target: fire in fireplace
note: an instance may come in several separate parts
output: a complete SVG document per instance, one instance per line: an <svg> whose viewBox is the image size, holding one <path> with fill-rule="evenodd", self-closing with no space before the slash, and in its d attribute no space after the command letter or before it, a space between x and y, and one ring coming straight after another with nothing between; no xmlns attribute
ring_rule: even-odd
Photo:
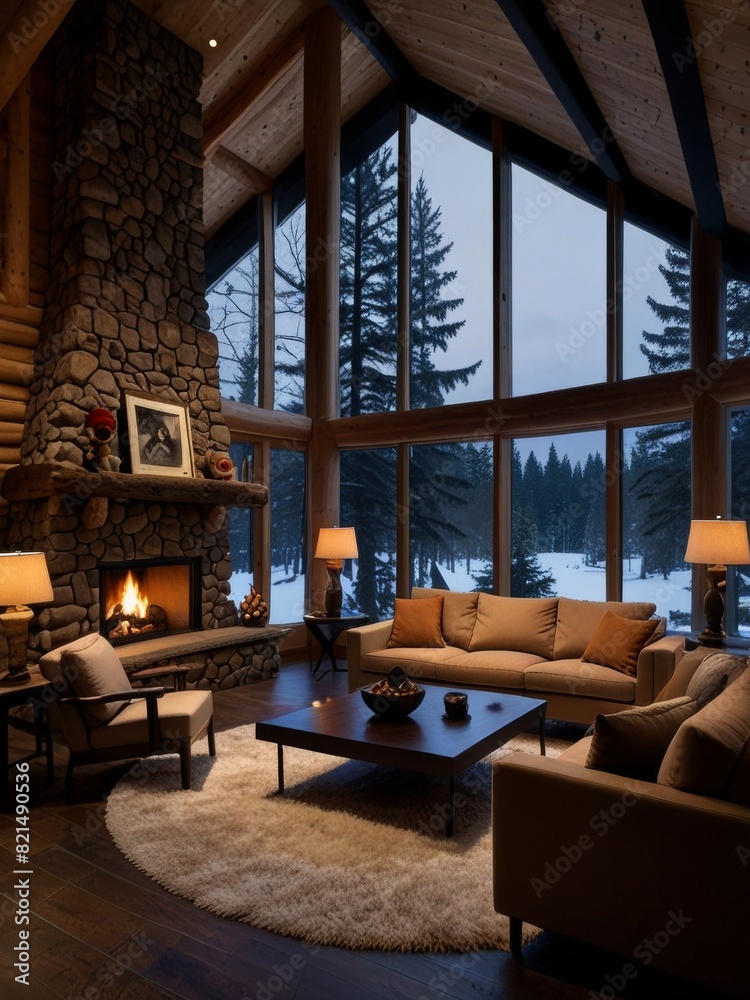
<svg viewBox="0 0 750 1000"><path fill-rule="evenodd" d="M196 630L200 621L200 593L199 582L200 558L194 559L170 559L99 565L100 631L114 644L129 642L161 635Z"/></svg>

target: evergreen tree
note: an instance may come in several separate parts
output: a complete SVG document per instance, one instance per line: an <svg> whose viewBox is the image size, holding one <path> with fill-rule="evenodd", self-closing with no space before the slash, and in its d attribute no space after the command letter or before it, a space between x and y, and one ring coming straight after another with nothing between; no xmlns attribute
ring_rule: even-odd
<svg viewBox="0 0 750 1000"><path fill-rule="evenodd" d="M342 179L340 298L340 319L341 415L348 416L369 412L383 412L395 409L395 343L396 319L397 211L395 177L396 167L391 161L391 148L385 145Z"/></svg>
<svg viewBox="0 0 750 1000"><path fill-rule="evenodd" d="M412 354L410 395L412 408L438 406L444 402L444 393L452 390L460 383L465 386L481 365L481 360L463 368L451 370L437 370L434 361L436 351L446 352L450 339L455 337L464 325L464 320L448 321L448 316L463 304L463 298L444 298L444 293L456 278L456 271L443 269L444 262L454 244L444 242L441 230L441 209L433 208L422 174L418 181L411 200L411 344Z"/></svg>
<svg viewBox="0 0 750 1000"><path fill-rule="evenodd" d="M681 566L690 522L690 489L675 490L675 483L686 480L690 467L690 422L655 425L638 433L630 461L629 494L634 513L634 522L631 526L642 555L641 577L657 572L666 580L671 571ZM644 332L641 350L648 359L650 373L660 373L690 368L689 319L689 296L690 260L688 251L671 245L666 252L666 264L659 267L672 296L671 301L662 304L650 297L646 300L663 327L661 333Z"/></svg>
<svg viewBox="0 0 750 1000"><path fill-rule="evenodd" d="M649 295L647 302L663 326L660 332L654 333L643 331L643 342L639 348L648 359L650 373L688 369L690 365L689 310L690 257L688 252L676 246L669 246L665 254L667 263L658 267L668 286L672 297L672 302L658 303Z"/></svg>
<svg viewBox="0 0 750 1000"><path fill-rule="evenodd" d="M583 551L588 565L595 566L604 561L606 553L605 536L605 510L606 480L604 463L598 451L595 455L589 454L583 470L583 481L582 494L585 504L583 540Z"/></svg>
<svg viewBox="0 0 750 1000"><path fill-rule="evenodd" d="M511 594L516 597L548 597L554 594L555 579L551 573L546 573L539 562L533 541L534 529L528 514L522 511L514 519L514 524L511 565Z"/></svg>

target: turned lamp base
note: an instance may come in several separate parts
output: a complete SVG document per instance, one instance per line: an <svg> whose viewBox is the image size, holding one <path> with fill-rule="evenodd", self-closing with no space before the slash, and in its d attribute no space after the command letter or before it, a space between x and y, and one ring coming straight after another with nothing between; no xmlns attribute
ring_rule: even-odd
<svg viewBox="0 0 750 1000"><path fill-rule="evenodd" d="M725 611L725 603L723 595L726 588L726 566L717 564L708 568L707 573L708 579L711 586L705 595L703 607L706 620L706 625L704 629L697 637L699 643L706 646L724 646L727 637L722 625Z"/></svg>
<svg viewBox="0 0 750 1000"><path fill-rule="evenodd" d="M343 566L343 561L339 559L326 561L326 568L328 579L328 584L325 591L325 606L327 614L332 617L340 616L343 596L340 578L341 571Z"/></svg>
<svg viewBox="0 0 750 1000"><path fill-rule="evenodd" d="M0 618L8 643L9 660L8 665L8 672L0 678L0 684L6 685L24 683L30 679L27 663L28 626L34 614L28 607L22 606L10 606L4 613L0 614Z"/></svg>

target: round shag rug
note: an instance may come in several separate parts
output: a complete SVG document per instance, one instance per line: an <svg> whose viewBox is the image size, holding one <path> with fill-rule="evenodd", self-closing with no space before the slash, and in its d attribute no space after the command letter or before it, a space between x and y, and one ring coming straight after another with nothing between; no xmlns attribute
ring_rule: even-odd
<svg viewBox="0 0 750 1000"><path fill-rule="evenodd" d="M538 737L522 735L457 778L455 837L445 838L447 780L285 747L285 793L277 795L277 746L257 739L252 724L216 735L217 757L193 752L192 790L181 790L178 755L144 759L119 781L107 800L106 824L116 844L128 859L166 889L220 915L314 943L348 948L408 951L468 951L509 947L508 920L493 910L490 823L491 761L509 752L538 752ZM555 757L566 744L547 739L547 754ZM527 940L539 933L524 924Z"/></svg>

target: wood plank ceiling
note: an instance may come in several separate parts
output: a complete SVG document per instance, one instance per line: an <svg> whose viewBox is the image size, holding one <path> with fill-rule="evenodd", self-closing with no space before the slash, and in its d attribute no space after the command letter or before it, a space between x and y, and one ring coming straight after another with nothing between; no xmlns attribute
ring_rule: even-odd
<svg viewBox="0 0 750 1000"><path fill-rule="evenodd" d="M750 6L742 0L408 0L329 0L343 18L342 118L345 122L388 84L388 42L411 80L422 78L574 152L596 160L589 123L604 122L607 151L628 175L696 210L706 229L720 232L724 219L735 228L750 233ZM203 84L206 234L210 235L302 152L302 31L307 15L326 0L134 0L136 5L204 55L206 76ZM6 0L0 21L10 25L14 14L29 8L33 0ZM349 29L365 25L369 51Z"/></svg>

